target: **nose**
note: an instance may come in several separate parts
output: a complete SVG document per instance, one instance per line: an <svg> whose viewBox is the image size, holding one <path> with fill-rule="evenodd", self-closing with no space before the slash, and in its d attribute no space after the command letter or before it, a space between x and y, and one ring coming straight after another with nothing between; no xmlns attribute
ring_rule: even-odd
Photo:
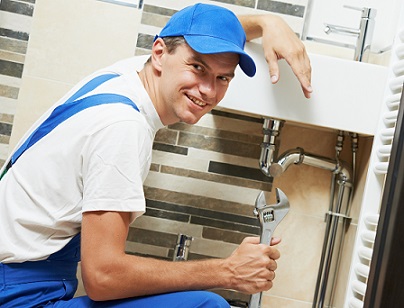
<svg viewBox="0 0 404 308"><path fill-rule="evenodd" d="M204 97L211 99L216 97L217 93L216 84L216 78L207 77L202 79L199 85L199 90L200 92L203 96Z"/></svg>

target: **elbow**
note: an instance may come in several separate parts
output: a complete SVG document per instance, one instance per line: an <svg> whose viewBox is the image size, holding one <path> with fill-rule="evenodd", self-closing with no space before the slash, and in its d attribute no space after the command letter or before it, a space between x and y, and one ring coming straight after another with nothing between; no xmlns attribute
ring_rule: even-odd
<svg viewBox="0 0 404 308"><path fill-rule="evenodd" d="M108 272L93 268L85 270L84 271L82 267L82 273L83 285L87 295L91 300L96 301L102 301L111 300L116 298L113 293L113 287L112 289L113 284L111 275Z"/></svg>

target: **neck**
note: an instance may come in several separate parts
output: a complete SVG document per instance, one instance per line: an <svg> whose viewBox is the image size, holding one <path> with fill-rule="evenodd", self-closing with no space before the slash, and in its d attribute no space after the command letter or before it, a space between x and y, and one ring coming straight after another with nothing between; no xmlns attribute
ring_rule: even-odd
<svg viewBox="0 0 404 308"><path fill-rule="evenodd" d="M157 72L153 70L151 63L146 63L143 69L139 73L139 77L153 104L163 124L166 125L173 124L173 122L168 120L166 116L165 106L163 100L159 94L159 77Z"/></svg>

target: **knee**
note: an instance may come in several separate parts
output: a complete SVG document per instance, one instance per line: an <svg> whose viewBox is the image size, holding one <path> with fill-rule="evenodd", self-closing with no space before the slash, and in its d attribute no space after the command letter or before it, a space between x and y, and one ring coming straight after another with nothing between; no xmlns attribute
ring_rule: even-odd
<svg viewBox="0 0 404 308"><path fill-rule="evenodd" d="M194 307L207 308L229 308L230 306L228 302L222 297L219 295L215 293L207 291L200 291L198 292L198 296L200 300L200 304Z"/></svg>

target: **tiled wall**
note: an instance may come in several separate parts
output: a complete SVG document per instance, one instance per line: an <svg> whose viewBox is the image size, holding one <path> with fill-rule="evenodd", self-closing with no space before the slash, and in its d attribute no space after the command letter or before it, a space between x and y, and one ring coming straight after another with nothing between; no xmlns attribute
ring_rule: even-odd
<svg viewBox="0 0 404 308"><path fill-rule="evenodd" d="M127 243L127 252L135 254L146 255L171 260L178 232L195 237L191 247L189 259L229 256L245 236L258 234L259 228L253 213L254 201L261 190L267 191L268 201L274 202L273 186L281 188L288 196L292 206L291 211L279 227L276 235L282 237L283 241L279 246L282 254L274 288L264 296L264 307L311 307L324 233L324 215L328 208L329 188L331 175L325 171L306 166L293 166L283 175L272 183L272 179L263 176L258 169L258 162L262 137L262 119L215 110L195 125L175 124L159 131L154 144L153 162L151 171L145 183L145 190L147 201L147 213L132 224ZM7 152L7 145L13 120L29 33L29 18L32 14L33 2L2 0L0 6L0 75L0 102L2 145L3 151L0 158L4 159ZM142 21L134 54L149 54L152 39L175 11L196 1L149 0L144 2ZM310 152L333 158L336 132L327 130L315 130L287 122L282 133L281 151L299 146ZM287 2L241 0L205 1L225 6L237 13L254 13L260 11L279 13L285 18L295 32L299 34L303 23L304 9L307 1L298 0ZM365 172L369 150L369 139L361 138L359 175ZM244 302L248 301L248 296L220 290L227 298ZM347 256L356 227L353 223L347 238ZM343 297L343 286L338 290ZM27 16L28 11L22 8L32 8ZM358 192L356 199L360 198L360 188ZM3 16L11 17L6 22ZM344 151L349 153L349 144ZM342 263L342 272L347 266ZM81 287L78 294L84 293ZM359 210L354 208L354 215Z"/></svg>
<svg viewBox="0 0 404 308"><path fill-rule="evenodd" d="M20 1L2 0L0 3L0 163L3 164L9 150L8 145L11 133L13 121L16 109L17 100L18 96L27 48L35 0L24 0Z"/></svg>

